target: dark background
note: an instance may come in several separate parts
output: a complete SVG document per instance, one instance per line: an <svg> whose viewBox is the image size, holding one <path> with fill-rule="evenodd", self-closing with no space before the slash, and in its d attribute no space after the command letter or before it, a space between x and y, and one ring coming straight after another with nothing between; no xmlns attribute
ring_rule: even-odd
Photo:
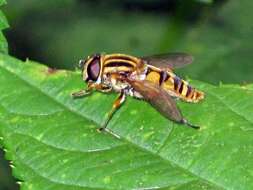
<svg viewBox="0 0 253 190"><path fill-rule="evenodd" d="M9 21L10 28L4 32L9 44L9 53L22 60L31 59L48 65L53 68L69 69L74 70L79 60L87 55L99 52L113 53L118 52L139 56L178 51L190 53L195 57L195 63L186 68L176 71L182 76L214 84L225 83L234 83L245 84L253 81L252 46L253 26L252 22L253 14L253 2L249 0L240 1L235 0L137 0L55 0L8 0L3 9ZM0 152L0 190L19 189L13 179L7 162L3 158L3 152Z"/></svg>

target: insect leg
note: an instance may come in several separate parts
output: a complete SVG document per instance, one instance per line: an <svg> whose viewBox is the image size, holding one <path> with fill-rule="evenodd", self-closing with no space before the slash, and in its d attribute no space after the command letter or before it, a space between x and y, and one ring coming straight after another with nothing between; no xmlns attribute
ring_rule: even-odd
<svg viewBox="0 0 253 190"><path fill-rule="evenodd" d="M107 125L111 119L113 115L120 107L125 101L126 97L124 90L122 90L119 95L114 102L112 108L109 113L107 117L105 122L104 123L100 129L99 127L99 131L105 130L107 126Z"/></svg>
<svg viewBox="0 0 253 190"><path fill-rule="evenodd" d="M80 98L85 96L91 93L91 90L87 89L82 89L84 90L81 90L77 92L72 93L71 96L74 98Z"/></svg>
<svg viewBox="0 0 253 190"><path fill-rule="evenodd" d="M94 85L90 83L88 83L88 88L87 89L83 89L77 92L72 93L71 96L74 98L81 98L85 96L90 94L94 88Z"/></svg>
<svg viewBox="0 0 253 190"><path fill-rule="evenodd" d="M196 129L200 129L200 126L197 126L190 123L185 119L184 118L181 120L182 124L183 124L189 127Z"/></svg>
<svg viewBox="0 0 253 190"><path fill-rule="evenodd" d="M113 89L109 86L108 86L101 84L90 83L89 82L88 87L89 88L81 90L77 92L75 92L71 94L73 98L80 98L90 94L94 89L102 92L109 92Z"/></svg>
<svg viewBox="0 0 253 190"><path fill-rule="evenodd" d="M102 92L107 93L111 91L112 91L112 87L104 85L100 85L99 88L95 88L99 91Z"/></svg>

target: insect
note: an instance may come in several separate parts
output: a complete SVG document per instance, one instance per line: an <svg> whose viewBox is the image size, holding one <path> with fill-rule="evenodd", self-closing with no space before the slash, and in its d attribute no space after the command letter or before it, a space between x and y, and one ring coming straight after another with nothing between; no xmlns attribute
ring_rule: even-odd
<svg viewBox="0 0 253 190"><path fill-rule="evenodd" d="M87 88L71 94L75 98L86 96L96 90L107 93L113 91L120 93L114 102L106 120L100 129L101 130L105 129L108 123L116 111L125 101L127 95L140 99L146 100L163 115L167 118L174 121L196 129L200 127L191 124L183 117L180 111L177 107L174 99L180 99L187 102L197 103L204 98L204 93L192 87L184 80L179 78L173 71L173 69L182 67L192 62L192 57L185 53L174 53L158 55L140 58L128 55L115 53L117 54L95 54L84 60L80 60L79 65L82 70L82 76L84 81L88 83Z"/></svg>

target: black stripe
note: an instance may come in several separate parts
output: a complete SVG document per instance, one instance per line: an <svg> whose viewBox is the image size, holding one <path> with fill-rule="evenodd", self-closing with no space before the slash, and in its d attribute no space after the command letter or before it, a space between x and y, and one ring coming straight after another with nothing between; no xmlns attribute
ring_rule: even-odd
<svg viewBox="0 0 253 190"><path fill-rule="evenodd" d="M182 82L180 87L179 90L180 95L181 94L183 90L184 83Z"/></svg>
<svg viewBox="0 0 253 190"><path fill-rule="evenodd" d="M167 80L169 77L167 72L165 71L161 71L160 74L159 85L161 86L163 82Z"/></svg>
<svg viewBox="0 0 253 190"><path fill-rule="evenodd" d="M199 92L196 92L196 99L198 99L201 95Z"/></svg>
<svg viewBox="0 0 253 190"><path fill-rule="evenodd" d="M186 96L187 97L191 94L192 90L192 87L188 85L187 87L187 91Z"/></svg>
<svg viewBox="0 0 253 190"><path fill-rule="evenodd" d="M147 67L146 76L153 70L149 67Z"/></svg>
<svg viewBox="0 0 253 190"><path fill-rule="evenodd" d="M123 61L124 62L111 62L105 65L105 67L118 67L123 66L128 67L132 67L134 66L128 63Z"/></svg>
<svg viewBox="0 0 253 190"><path fill-rule="evenodd" d="M181 79L179 77L175 76L174 81L174 90L177 90L179 86L181 83Z"/></svg>

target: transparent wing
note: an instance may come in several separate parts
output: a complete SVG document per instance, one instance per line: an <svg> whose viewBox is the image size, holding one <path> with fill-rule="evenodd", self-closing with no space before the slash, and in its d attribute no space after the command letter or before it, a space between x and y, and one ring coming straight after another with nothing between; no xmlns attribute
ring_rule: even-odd
<svg viewBox="0 0 253 190"><path fill-rule="evenodd" d="M175 102L172 98L166 91L155 84L152 83L148 81L132 80L129 79L128 81L133 88L143 96L146 101L147 101L163 115L167 118L174 121L181 123L185 123L182 115L180 111L177 107Z"/></svg>
<svg viewBox="0 0 253 190"><path fill-rule="evenodd" d="M190 55L186 53L169 53L167 54L163 54L150 56L142 57L141 59L145 61L148 64L161 68L170 68L168 69L180 68L184 66L192 63L193 59L194 58Z"/></svg>

